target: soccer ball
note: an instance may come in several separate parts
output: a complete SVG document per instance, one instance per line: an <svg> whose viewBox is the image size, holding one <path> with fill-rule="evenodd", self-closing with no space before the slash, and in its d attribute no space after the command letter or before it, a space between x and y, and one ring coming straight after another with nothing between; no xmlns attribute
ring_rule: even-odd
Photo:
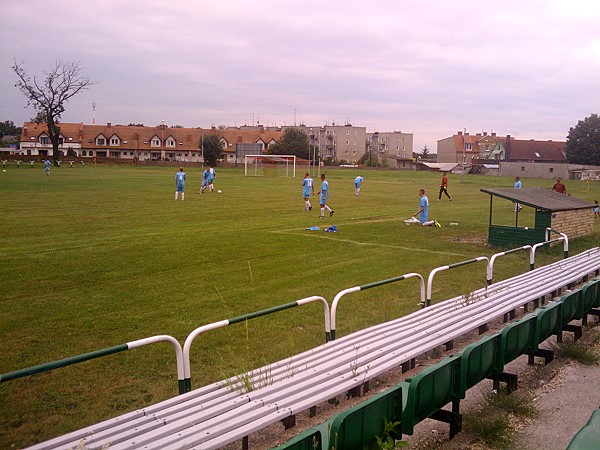
<svg viewBox="0 0 600 450"><path fill-rule="evenodd" d="M3 172L7 172L6 171L4 168Z"/></svg>
<svg viewBox="0 0 600 450"><path fill-rule="evenodd" d="M223 192L220 190L217 191L219 194Z"/></svg>

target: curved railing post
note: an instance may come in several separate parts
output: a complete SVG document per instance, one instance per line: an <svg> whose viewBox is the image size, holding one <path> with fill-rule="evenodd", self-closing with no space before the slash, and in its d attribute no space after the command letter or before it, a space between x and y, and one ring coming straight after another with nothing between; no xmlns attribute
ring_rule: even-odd
<svg viewBox="0 0 600 450"><path fill-rule="evenodd" d="M335 340L336 334L336 321L337 305L344 296L348 294L396 282L415 277L419 279L420 283L421 298L420 303L422 307L425 303L425 286L423 277L417 273L409 273L400 276L387 279L359 286L348 288L338 292L334 298L331 309L331 340Z"/></svg>
<svg viewBox="0 0 600 450"><path fill-rule="evenodd" d="M427 294L426 305L427 307L431 305L432 293L432 285L434 276L439 272L477 262L482 261L487 261L486 269L487 271L487 265L489 265L489 259L483 256L456 263L450 265L444 266L439 267L432 270L428 278L427 289Z"/></svg>
<svg viewBox="0 0 600 450"><path fill-rule="evenodd" d="M568 258L569 246L568 236L564 233L554 230L549 227L545 229L545 237L547 242L549 239L550 233L554 233L558 234L564 238L563 249L563 257Z"/></svg>
<svg viewBox="0 0 600 450"><path fill-rule="evenodd" d="M331 333L329 305L323 297L317 296L312 296L303 299L270 308L205 325L197 328L188 335L183 346L183 357L184 383L185 392L191 391L191 372L190 351L191 345L197 336L208 331L245 321L298 306L318 301L322 303L324 308L325 324L326 341L330 340Z"/></svg>
<svg viewBox="0 0 600 450"><path fill-rule="evenodd" d="M532 247L530 245L526 245L521 247L494 254L490 258L487 269L487 282L488 286L492 284L493 272L494 265L495 261L498 257L502 256L519 251L524 250L531 250Z"/></svg>
<svg viewBox="0 0 600 450"><path fill-rule="evenodd" d="M179 392L183 394L184 380L184 365L182 348L178 341L173 337L166 335L159 335L145 338L119 345L98 350L74 356L51 362L38 365L3 374L0 374L0 382L3 382L56 369L116 353L163 341L171 343L175 349Z"/></svg>
<svg viewBox="0 0 600 450"><path fill-rule="evenodd" d="M535 266L535 253L538 247L542 247L545 245L549 245L555 242L563 241L564 251L565 258L568 257L568 238L564 233L560 233L556 232L556 233L562 235L559 238L538 243L533 245L530 251L530 270L534 270Z"/></svg>

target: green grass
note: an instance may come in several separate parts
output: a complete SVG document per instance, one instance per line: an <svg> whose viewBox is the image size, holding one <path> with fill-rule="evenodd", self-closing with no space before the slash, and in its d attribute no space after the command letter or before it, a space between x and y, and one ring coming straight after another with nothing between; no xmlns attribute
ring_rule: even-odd
<svg viewBox="0 0 600 450"><path fill-rule="evenodd" d="M478 190L483 187L513 186L510 178L467 176L462 185L458 174L449 177L452 202L436 200L440 174L385 171L363 171L365 182L359 198L354 196L353 182L356 170L327 169L334 219L318 220L318 206L309 213L303 212L300 178L246 178L240 169L219 169L215 185L224 192L198 195L201 169L189 168L185 202L174 202L174 168L103 166L54 169L48 178L41 168L10 167L0 177L0 373L6 372L158 334L172 335L182 343L190 331L199 326L313 295L323 295L330 303L336 293L345 288L416 271L426 276L434 267L493 253L486 245L489 197ZM28 445L177 394L175 358L169 343L145 347L0 385L0 448ZM323 309L318 303L270 315L200 335L192 347L192 378L195 387L239 374L242 368L250 370L318 345L324 341ZM417 280L409 280L347 296L338 306L337 336L417 310L419 298ZM485 285L484 266L471 265L438 274L434 283L433 302L466 293ZM418 188L425 187L431 203L430 216L442 222L443 228L408 227L401 221L418 209ZM514 254L498 259L495 280L528 270L527 255ZM600 198L600 185L593 184L588 195L586 183L569 182L568 188L576 196L589 199ZM512 203L494 201L494 221L512 223ZM571 254L598 244L597 235L571 243ZM538 254L538 266L561 258L561 247ZM341 231L336 234L305 231L306 227L334 225ZM548 180L525 180L527 186L549 186ZM533 223L533 213L525 212L522 224Z"/></svg>

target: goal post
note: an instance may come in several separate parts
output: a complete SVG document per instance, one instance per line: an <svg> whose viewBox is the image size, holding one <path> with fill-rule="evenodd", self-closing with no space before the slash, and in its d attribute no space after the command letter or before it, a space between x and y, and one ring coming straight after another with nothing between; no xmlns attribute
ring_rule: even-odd
<svg viewBox="0 0 600 450"><path fill-rule="evenodd" d="M296 156L292 155L266 155L244 155L244 164L245 176L263 176L265 168L273 174L276 170L277 176L290 177L296 177Z"/></svg>

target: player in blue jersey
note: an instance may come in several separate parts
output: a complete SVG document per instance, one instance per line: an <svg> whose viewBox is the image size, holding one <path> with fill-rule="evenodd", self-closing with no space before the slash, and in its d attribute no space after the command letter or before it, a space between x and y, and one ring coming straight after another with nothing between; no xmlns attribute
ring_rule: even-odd
<svg viewBox="0 0 600 450"><path fill-rule="evenodd" d="M329 187L328 183L325 178L326 178L325 174L321 174L321 182L322 180L321 190L319 191L320 197L320 214L319 218L323 218L325 210L329 211L330 218L335 212L327 205L327 201L329 197Z"/></svg>
<svg viewBox="0 0 600 450"><path fill-rule="evenodd" d="M200 192L202 194L207 187L211 193L214 189L213 181L216 176L214 169L212 169L210 165L207 165L207 169L203 171L202 178L202 186Z"/></svg>
<svg viewBox="0 0 600 450"><path fill-rule="evenodd" d="M49 175L51 167L51 162L49 159L45 161L45 171L46 175Z"/></svg>
<svg viewBox="0 0 600 450"><path fill-rule="evenodd" d="M415 223L419 223L423 226L429 226L442 227L436 220L428 220L429 207L429 203L428 198L425 194L425 190L420 188L419 193L420 199L419 206L419 210L409 219L405 220L405 224ZM416 220L416 215L420 217Z"/></svg>
<svg viewBox="0 0 600 450"><path fill-rule="evenodd" d="M364 181L363 177L359 175L355 178L354 182L355 188L355 195L358 196L359 196L361 186Z"/></svg>
<svg viewBox="0 0 600 450"><path fill-rule="evenodd" d="M178 172L177 172L175 176L176 184L175 200L179 199L178 198L178 194L181 192L181 200L184 201L184 194L186 175L183 168L180 168Z"/></svg>
<svg viewBox="0 0 600 450"><path fill-rule="evenodd" d="M314 195L314 180L310 177L308 172L306 172L304 178L302 182L303 192L303 198L305 202L305 211L310 211L312 208L309 198L311 194Z"/></svg>

